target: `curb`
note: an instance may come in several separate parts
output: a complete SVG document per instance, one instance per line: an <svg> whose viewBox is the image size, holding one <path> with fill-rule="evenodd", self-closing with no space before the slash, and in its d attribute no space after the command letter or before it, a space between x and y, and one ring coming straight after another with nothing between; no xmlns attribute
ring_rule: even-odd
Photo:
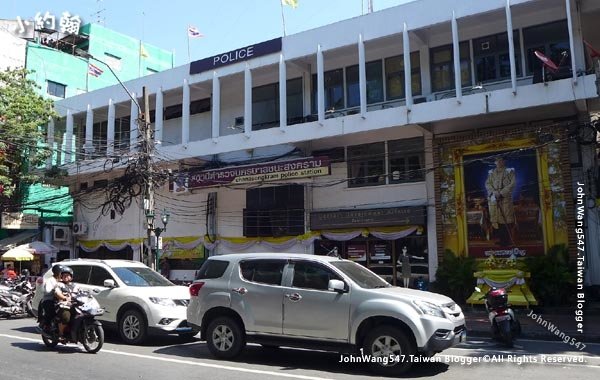
<svg viewBox="0 0 600 380"><path fill-rule="evenodd" d="M559 342L563 342L559 337L554 334L550 333L523 332L515 339L527 339L548 341ZM564 333L571 338L573 338L577 341L583 343L600 343L600 335L591 335L587 334L584 336L574 334L570 334L566 332ZM491 338L491 334L489 330L482 330L476 329L474 330L467 328L467 343L469 338L469 337L486 338Z"/></svg>

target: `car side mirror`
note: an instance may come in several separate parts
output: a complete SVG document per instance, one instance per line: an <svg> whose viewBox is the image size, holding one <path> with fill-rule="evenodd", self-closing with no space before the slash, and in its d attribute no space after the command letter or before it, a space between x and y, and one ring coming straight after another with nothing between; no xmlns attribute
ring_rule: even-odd
<svg viewBox="0 0 600 380"><path fill-rule="evenodd" d="M105 279L103 283L104 287L111 288L115 288L116 286L115 281L112 279Z"/></svg>
<svg viewBox="0 0 600 380"><path fill-rule="evenodd" d="M333 279L328 281L328 290L337 292L338 293L343 293L347 292L345 283L342 281Z"/></svg>

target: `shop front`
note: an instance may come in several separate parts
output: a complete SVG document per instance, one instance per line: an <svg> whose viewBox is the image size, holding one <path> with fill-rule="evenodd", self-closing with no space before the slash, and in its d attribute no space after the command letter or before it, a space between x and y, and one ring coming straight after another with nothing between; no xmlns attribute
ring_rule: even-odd
<svg viewBox="0 0 600 380"><path fill-rule="evenodd" d="M314 241L314 253L324 255L337 253L342 258L354 261L365 266L381 276L394 285L402 285L402 277L409 277L411 287L415 279L421 277L427 281L429 277L428 247L426 229L426 206L416 206L355 210L347 210L320 212L314 212L310 213L311 230L319 232L320 238ZM403 269L403 263L409 263L409 267ZM403 254L408 257L403 259Z"/></svg>

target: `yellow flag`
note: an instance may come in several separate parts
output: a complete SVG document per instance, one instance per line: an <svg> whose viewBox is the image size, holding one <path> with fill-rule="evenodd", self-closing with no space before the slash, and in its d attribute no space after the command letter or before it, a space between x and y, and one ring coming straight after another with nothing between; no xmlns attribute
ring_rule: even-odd
<svg viewBox="0 0 600 380"><path fill-rule="evenodd" d="M140 44L140 56L144 58L149 58L149 54L145 48L143 44Z"/></svg>
<svg viewBox="0 0 600 380"><path fill-rule="evenodd" d="M298 5L298 0L281 0L282 4L285 5L291 6L292 8L296 8Z"/></svg>

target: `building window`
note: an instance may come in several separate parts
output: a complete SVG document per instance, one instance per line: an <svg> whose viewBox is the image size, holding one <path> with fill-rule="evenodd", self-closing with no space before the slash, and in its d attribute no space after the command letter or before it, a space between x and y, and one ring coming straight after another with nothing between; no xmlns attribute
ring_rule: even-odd
<svg viewBox="0 0 600 380"><path fill-rule="evenodd" d="M244 236L251 237L288 236L300 235L305 232L304 213L304 187L301 185L286 185L280 186L252 189L246 191L246 207L243 212Z"/></svg>
<svg viewBox="0 0 600 380"><path fill-rule="evenodd" d="M344 95L343 68L324 72L324 98L325 110L337 110L344 109L345 105ZM312 80L312 113L317 113L317 95L318 91L317 80L317 75L313 73Z"/></svg>
<svg viewBox="0 0 600 380"><path fill-rule="evenodd" d="M168 120L172 119L181 118L182 116L182 104L176 104L178 105L174 105L166 107L163 114L164 120Z"/></svg>
<svg viewBox="0 0 600 380"><path fill-rule="evenodd" d="M279 94L279 83L272 84L256 87L252 89L252 114L253 130L260 130L279 126L280 120L279 107L280 109ZM295 124L302 121L303 111L302 86L302 78L294 78L286 81L286 100L288 124Z"/></svg>
<svg viewBox="0 0 600 380"><path fill-rule="evenodd" d="M201 99L192 101L190 104L190 115L198 114L200 113L209 112L211 109L211 99L209 98L204 98L206 99Z"/></svg>
<svg viewBox="0 0 600 380"><path fill-rule="evenodd" d="M455 88L454 79L453 45L448 45L431 49L431 66L432 88L433 92L448 90ZM462 86L469 86L471 83L470 60L469 43L466 41L459 44L459 50L461 74L461 82Z"/></svg>
<svg viewBox="0 0 600 380"><path fill-rule="evenodd" d="M345 162L345 147L334 147L336 148L323 149L319 150L315 150L311 153L313 157L319 157L324 156L328 157L331 163Z"/></svg>
<svg viewBox="0 0 600 380"><path fill-rule="evenodd" d="M66 85L55 82L48 80L47 83L47 92L49 95L61 98L65 98L66 90Z"/></svg>
<svg viewBox="0 0 600 380"><path fill-rule="evenodd" d="M93 136L94 156L98 157L103 155L106 153L107 143L107 129L108 121L101 121L103 122L93 123Z"/></svg>
<svg viewBox="0 0 600 380"><path fill-rule="evenodd" d="M473 40L474 59L476 74L476 82L479 83L494 81L510 78L510 63L508 37L507 32L480 38ZM517 76L521 76L520 57L520 44L518 31L514 31L513 36L515 56L515 60Z"/></svg>
<svg viewBox="0 0 600 380"><path fill-rule="evenodd" d="M115 119L115 136L114 138L115 150L120 150L127 149L130 144L130 116L126 116L124 117Z"/></svg>
<svg viewBox="0 0 600 380"><path fill-rule="evenodd" d="M383 88L382 65L382 60L375 61L366 63L366 82L367 104L377 103L383 101ZM359 65L354 65L346 68L347 107L355 107L360 106L360 96L359 73Z"/></svg>
<svg viewBox="0 0 600 380"><path fill-rule="evenodd" d="M424 139L420 137L418 138L396 140L388 141L389 170L390 176L390 183L397 183L423 181L425 179L424 160Z"/></svg>
<svg viewBox="0 0 600 380"><path fill-rule="evenodd" d="M534 55L534 51L538 50L543 53L557 65L561 64L566 67L571 67L570 56L570 51L568 25L566 20L559 21L523 29L523 36L526 53L527 63L527 74L532 75L536 70L541 70L542 64L540 60Z"/></svg>
<svg viewBox="0 0 600 380"><path fill-rule="evenodd" d="M384 142L366 144L348 147L347 153L348 161L348 183L349 187L355 187L379 185L386 183L385 176L385 146Z"/></svg>
<svg viewBox="0 0 600 380"><path fill-rule="evenodd" d="M111 68L115 71L121 71L122 67L122 62L121 57L119 57L113 54L106 52L105 53L104 58L104 62Z"/></svg>
<svg viewBox="0 0 600 380"><path fill-rule="evenodd" d="M401 99L406 97L405 90L404 63L404 59L403 54L385 59L386 85L386 96L387 100ZM413 95L421 95L421 88L420 57L418 51L410 54L411 64L411 86Z"/></svg>

